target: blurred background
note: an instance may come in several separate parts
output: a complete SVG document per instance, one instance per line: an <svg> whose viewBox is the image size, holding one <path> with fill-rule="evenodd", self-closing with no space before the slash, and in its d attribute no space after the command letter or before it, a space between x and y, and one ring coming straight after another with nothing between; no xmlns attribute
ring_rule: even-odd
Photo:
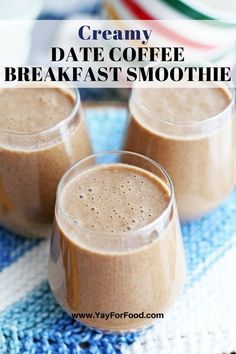
<svg viewBox="0 0 236 354"><path fill-rule="evenodd" d="M161 30L158 35L162 42L172 46L184 45L192 54L216 65L231 65L235 74L236 54L236 0L230 0L115 0L17 0L0 0L0 19L8 19L12 20L23 19L42 19L46 20L79 19L107 19L116 20L121 19L132 20L136 19L143 20L198 20L182 26L170 25L161 26ZM22 27L14 47L14 52L7 52L6 63L17 55L22 57L22 61L26 64L34 65L35 59L44 61L44 50L50 43L54 37L63 36L64 41L70 40L70 28L60 28L59 22L55 21L55 26L50 26L50 31L47 26L38 24L34 26L30 25ZM127 101L128 93L127 89L81 89L81 96L84 101L92 100ZM10 30L7 38L0 28L0 41L11 41ZM151 45L157 45L155 39L155 30ZM15 33L11 33L13 41Z"/></svg>

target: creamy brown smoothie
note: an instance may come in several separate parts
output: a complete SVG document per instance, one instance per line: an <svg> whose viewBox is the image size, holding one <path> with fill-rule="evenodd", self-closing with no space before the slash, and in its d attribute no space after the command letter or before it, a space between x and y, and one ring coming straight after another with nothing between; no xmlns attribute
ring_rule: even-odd
<svg viewBox="0 0 236 354"><path fill-rule="evenodd" d="M233 188L234 184L234 152L233 143L234 139L233 116L233 95L227 88L217 87L208 88L204 87L198 88L194 87L182 88L136 89L130 100L130 113L131 117L126 138L125 149L143 154L156 160L167 170L174 184L178 209L181 220L190 220L201 216L213 209L222 201Z"/></svg>
<svg viewBox="0 0 236 354"><path fill-rule="evenodd" d="M55 227L51 242L51 254L49 262L49 279L50 285L59 303L69 313L99 313L126 313L156 313L165 312L177 298L183 286L185 278L185 264L180 232L178 223L171 206L167 221L162 220L161 230L157 228L155 222L158 218L162 217L170 202L170 193L166 184L153 174L140 168L121 163L92 167L73 177L64 188L58 192ZM90 326L108 331L131 331L148 326L154 322L154 318L110 318L106 320L94 317L80 320Z"/></svg>
<svg viewBox="0 0 236 354"><path fill-rule="evenodd" d="M48 88L30 88L4 89L0 90L0 224L12 231L25 236L49 236L53 217L57 185L61 177L67 169L79 159L89 154L91 150L87 134L75 94L67 89L47 87Z"/></svg>

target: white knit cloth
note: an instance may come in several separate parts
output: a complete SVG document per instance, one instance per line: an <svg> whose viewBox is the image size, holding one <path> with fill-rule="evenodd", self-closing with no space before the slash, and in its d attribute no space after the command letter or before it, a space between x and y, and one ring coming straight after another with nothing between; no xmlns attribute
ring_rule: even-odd
<svg viewBox="0 0 236 354"><path fill-rule="evenodd" d="M219 354L236 352L236 238L231 240L232 246L221 259L220 259L196 282L192 288L186 289L180 299L163 320L159 320L158 324L144 335L132 345L121 350L123 354L192 354ZM210 258L218 257L219 251ZM202 265L196 272L200 272Z"/></svg>

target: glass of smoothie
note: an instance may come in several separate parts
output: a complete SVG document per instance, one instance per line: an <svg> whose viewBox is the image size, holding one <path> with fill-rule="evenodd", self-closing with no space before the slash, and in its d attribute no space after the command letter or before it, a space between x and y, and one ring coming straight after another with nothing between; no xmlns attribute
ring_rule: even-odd
<svg viewBox="0 0 236 354"><path fill-rule="evenodd" d="M0 224L18 235L44 237L50 235L54 212L57 186L62 176L75 162L92 153L81 109L80 99L78 91L59 87L34 88L32 87L0 89Z"/></svg>
<svg viewBox="0 0 236 354"><path fill-rule="evenodd" d="M129 104L130 118L124 149L143 154L159 162L169 174L174 184L179 215L181 220L186 221L198 218L209 212L221 203L234 187L234 163L235 157L234 144L235 134L233 113L234 105L234 91L224 86L216 86L209 87L204 82L201 87L171 88L133 88Z"/></svg>
<svg viewBox="0 0 236 354"><path fill-rule="evenodd" d="M175 203L173 187L170 178L160 165L144 156L128 152L108 152L103 154L93 155L82 160L72 167L63 177L58 185L55 213L55 223L51 241L49 264L49 283L58 302L70 315L90 327L107 332L127 332L139 330L150 326L155 322L158 314L164 314L176 300L184 286L185 278L185 261L181 233Z"/></svg>

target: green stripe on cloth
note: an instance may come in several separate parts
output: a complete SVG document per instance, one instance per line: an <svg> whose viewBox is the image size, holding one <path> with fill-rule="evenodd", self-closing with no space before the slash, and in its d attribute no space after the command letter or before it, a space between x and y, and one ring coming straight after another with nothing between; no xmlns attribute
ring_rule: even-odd
<svg viewBox="0 0 236 354"><path fill-rule="evenodd" d="M235 48L231 48L229 49L223 53L219 54L217 54L219 55L211 59L212 64L213 63L217 63L218 62L229 55L234 53L235 52Z"/></svg>
<svg viewBox="0 0 236 354"><path fill-rule="evenodd" d="M236 26L236 23L231 23L226 21L220 20L218 20L199 11L193 8L187 4L179 0L161 0L161 1L170 5L178 11L182 13L190 18L194 20L202 20L213 21L215 22L210 22L210 24L219 26L224 27L232 27Z"/></svg>

